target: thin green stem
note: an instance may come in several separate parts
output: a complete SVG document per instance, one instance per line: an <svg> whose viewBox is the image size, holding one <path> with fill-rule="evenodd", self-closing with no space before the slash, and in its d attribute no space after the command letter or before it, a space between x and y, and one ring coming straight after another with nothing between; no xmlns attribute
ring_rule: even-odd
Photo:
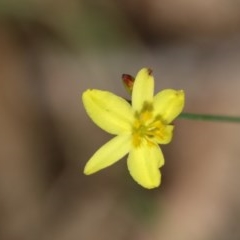
<svg viewBox="0 0 240 240"><path fill-rule="evenodd" d="M197 120L200 121L208 121L225 122L231 122L240 123L240 117L238 116L232 116L220 115L204 114L186 113L181 113L178 118L181 119Z"/></svg>

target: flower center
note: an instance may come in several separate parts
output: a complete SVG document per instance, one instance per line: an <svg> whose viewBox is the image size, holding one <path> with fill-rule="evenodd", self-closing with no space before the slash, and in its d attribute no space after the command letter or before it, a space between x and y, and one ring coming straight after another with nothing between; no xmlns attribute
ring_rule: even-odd
<svg viewBox="0 0 240 240"><path fill-rule="evenodd" d="M142 110L139 114L138 111L135 115L135 120L133 124L132 134L133 138L133 144L135 147L139 147L144 141L151 146L152 145L158 144L159 141L164 138L165 129L166 125L162 122L160 118L156 117L154 119L153 115L152 106L151 108L147 107L146 109L144 106Z"/></svg>

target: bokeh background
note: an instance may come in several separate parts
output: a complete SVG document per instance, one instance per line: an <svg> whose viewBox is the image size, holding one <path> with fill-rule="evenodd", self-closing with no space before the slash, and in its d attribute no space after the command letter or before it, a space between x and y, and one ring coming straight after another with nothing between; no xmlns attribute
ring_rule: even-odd
<svg viewBox="0 0 240 240"><path fill-rule="evenodd" d="M175 134L172 143L163 147L166 163L162 170L162 184L160 188L151 191L143 189L132 180L128 173L125 159L110 167L92 176L83 176L83 167L91 155L104 143L111 138L91 122L84 111L81 100L81 93L88 88L97 88L111 91L128 99L121 82L121 73L135 74L144 66L152 68L156 81L156 90L167 88L184 89L186 94L185 112L240 115L240 0L193 0L166 1L150 0L98 0L0 0L0 213L0 240L151 240L155 239L174 240L240 240L240 124L201 122L186 120L175 120Z"/></svg>

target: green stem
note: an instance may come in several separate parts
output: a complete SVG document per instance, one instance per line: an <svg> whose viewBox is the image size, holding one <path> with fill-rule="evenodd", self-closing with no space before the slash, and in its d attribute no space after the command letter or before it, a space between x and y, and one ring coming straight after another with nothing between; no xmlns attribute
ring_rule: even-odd
<svg viewBox="0 0 240 240"><path fill-rule="evenodd" d="M218 115L204 114L186 113L181 113L178 118L183 119L195 120L204 121L210 121L227 122L231 122L240 123L240 117L236 116L232 116Z"/></svg>

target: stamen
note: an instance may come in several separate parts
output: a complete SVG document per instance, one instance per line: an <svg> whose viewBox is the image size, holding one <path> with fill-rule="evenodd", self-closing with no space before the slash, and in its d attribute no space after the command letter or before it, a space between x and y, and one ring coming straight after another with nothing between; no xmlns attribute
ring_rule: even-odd
<svg viewBox="0 0 240 240"><path fill-rule="evenodd" d="M140 113L136 113L135 116L136 119L133 125L133 144L135 147L139 147L142 143L144 141L151 145L154 144L154 145L158 143L159 141L160 140L164 138L164 130L166 125L158 118L160 117L154 118L153 119L152 106L149 104L145 104L141 112Z"/></svg>

